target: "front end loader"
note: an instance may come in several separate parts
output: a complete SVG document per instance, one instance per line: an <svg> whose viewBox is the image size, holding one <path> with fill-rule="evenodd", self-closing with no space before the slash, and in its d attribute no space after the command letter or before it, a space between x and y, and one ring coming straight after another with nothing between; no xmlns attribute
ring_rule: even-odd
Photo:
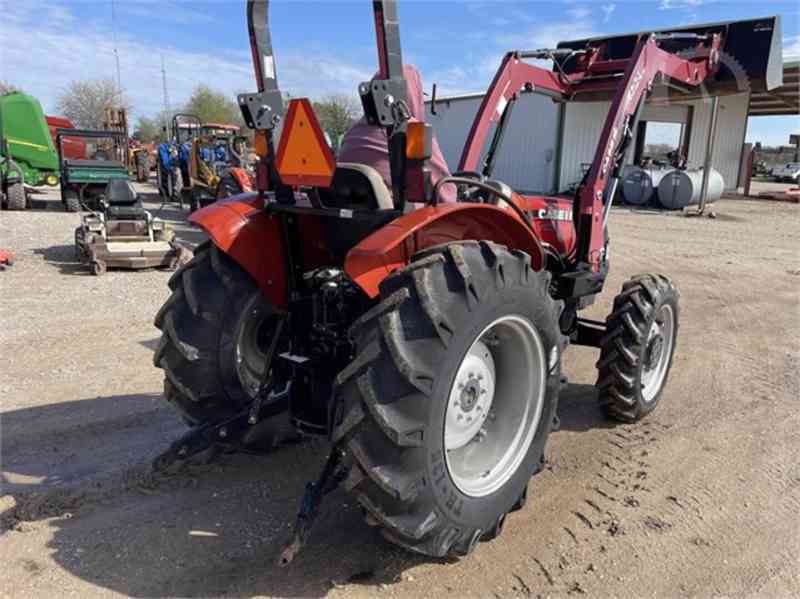
<svg viewBox="0 0 800 599"><path fill-rule="evenodd" d="M529 480L541 469L546 440L556 426L563 354L570 343L598 348L597 401L610 418L634 423L653 411L662 397L678 339L679 292L665 274L640 274L624 284L605 322L590 321L578 315L602 292L609 266L608 222L612 200L641 107L655 85L666 82L692 90L715 77L726 30L640 35L625 57L609 57L601 40L576 48L510 52L505 57L478 112L466 142L458 172L434 182L427 167L434 133L429 125L410 119L395 1L373 1L378 50L378 75L358 87L367 121L385 131L391 176L387 182L368 164L336 164L308 99L293 99L286 108L278 86L265 0L249 0L246 7L258 91L238 96L245 123L256 131L256 190L197 210L191 218L210 238L169 282L172 294L154 319L163 334L153 360L165 372L165 395L193 428L155 460L159 469L210 451L267 448L277 439L276 416L287 414L296 431L329 439L330 456L318 479L306 487L293 538L279 558L288 564L306 540L322 496L341 482L358 501L369 524L379 527L388 540L417 553L438 557L464 555L501 532L507 514L525 505ZM591 166L572 199L519 194L490 175L511 107L522 91L539 91L565 102L588 89L613 99ZM574 66L549 71L524 61L543 57ZM440 201L445 184L458 187L458 202ZM700 49L691 59L676 55L675 45ZM281 139L274 139L275 126L283 121Z"/></svg>

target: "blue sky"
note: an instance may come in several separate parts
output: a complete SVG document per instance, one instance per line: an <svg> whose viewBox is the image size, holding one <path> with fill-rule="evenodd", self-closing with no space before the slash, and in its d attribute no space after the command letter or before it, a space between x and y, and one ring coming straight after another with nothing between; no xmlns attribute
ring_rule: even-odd
<svg viewBox="0 0 800 599"><path fill-rule="evenodd" d="M134 114L151 114L162 108L161 56L167 65L169 101L174 106L184 102L195 85L202 81L231 94L254 88L242 0L115 0L116 35L112 34L112 0L5 0L0 28L0 77L20 86L41 99L46 111L52 111L58 94L70 80L114 75L114 43L119 51L123 86L133 105ZM553 46L558 40L776 14L783 16L784 58L800 59L800 2L787 2L701 0L516 2L502 0L477 2L400 1L401 31L405 60L420 67L426 86L436 81L442 93L481 91L489 82L504 50ZM272 31L281 88L295 95L354 94L356 83L371 76L376 64L370 3L365 0L315 2L274 0L271 4ZM788 131L800 129L797 117L752 119L747 139L773 143L787 143Z"/></svg>

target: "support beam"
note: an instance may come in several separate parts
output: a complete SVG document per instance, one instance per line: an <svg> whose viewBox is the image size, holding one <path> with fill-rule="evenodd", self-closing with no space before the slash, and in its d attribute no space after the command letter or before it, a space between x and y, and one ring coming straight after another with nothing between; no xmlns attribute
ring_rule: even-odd
<svg viewBox="0 0 800 599"><path fill-rule="evenodd" d="M707 198L710 175L710 171L712 167L713 155L715 143L715 138L719 109L720 96L713 96L712 101L711 112L707 139L700 199L697 214L703 214Z"/></svg>

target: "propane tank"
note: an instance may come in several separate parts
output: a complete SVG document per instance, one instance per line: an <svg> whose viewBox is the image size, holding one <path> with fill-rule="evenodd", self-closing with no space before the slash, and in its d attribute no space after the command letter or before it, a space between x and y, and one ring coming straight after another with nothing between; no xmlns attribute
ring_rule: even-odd
<svg viewBox="0 0 800 599"><path fill-rule="evenodd" d="M645 169L634 165L626 165L623 171L622 192L625 203L633 205L643 205L648 202L653 192L653 188L651 178Z"/></svg>
<svg viewBox="0 0 800 599"><path fill-rule="evenodd" d="M671 169L648 169L636 166L630 165L625 167L624 171L623 188L623 196L627 204L638 205L645 205L650 201L661 180Z"/></svg>
<svg viewBox="0 0 800 599"><path fill-rule="evenodd" d="M668 209L675 210L681 209L687 206L699 204L700 196L702 187L703 169L695 170L674 170L663 176L658 186L658 199L662 206ZM720 198L724 189L724 181L722 175L717 171L712 169L709 175L708 190L706 203L710 204Z"/></svg>

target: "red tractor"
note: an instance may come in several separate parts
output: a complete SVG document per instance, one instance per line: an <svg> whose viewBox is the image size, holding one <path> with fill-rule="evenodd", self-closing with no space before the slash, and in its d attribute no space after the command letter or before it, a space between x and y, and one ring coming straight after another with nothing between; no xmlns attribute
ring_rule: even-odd
<svg viewBox="0 0 800 599"><path fill-rule="evenodd" d="M508 52L474 120L457 173L430 185L431 126L409 119L395 1L373 1L379 60L378 76L358 88L367 120L386 131L391 169L391 186L366 165L336 165L307 99L293 99L286 110L277 84L265 0L248 0L248 20L258 91L238 97L246 124L256 130L257 190L198 210L190 219L211 238L169 282L172 294L154 320L163 333L153 361L165 371L165 395L193 428L155 460L157 469L218 448L234 450L268 439L276 416L286 412L297 431L330 439L331 454L317 481L307 486L293 539L279 559L288 564L305 541L323 495L341 481L362 506L368 523L380 527L389 541L429 556L463 555L500 533L507 514L525 504L529 479L541 469L547 436L556 427L562 356L569 343L599 348L597 401L610 418L634 423L653 411L662 397L677 341L680 294L666 275L642 273L625 283L604 323L578 316L601 293L609 266L607 225L611 204L641 107L656 83L667 83L687 93L720 76L719 54L734 25L726 24L678 32L629 36L628 42L590 41L578 48ZM521 195L490 175L513 102L525 90L545 93L565 102L582 93L611 95L612 103L592 164L573 198ZM440 202L442 185L458 186L458 202ZM548 71L523 60L553 58L556 68ZM771 30L761 27L749 35L766 37L770 48ZM273 129L283 119L280 143L273 144ZM491 127L495 130L484 159L479 160ZM676 55L686 48L696 50L690 59ZM765 71L753 58L751 70Z"/></svg>

